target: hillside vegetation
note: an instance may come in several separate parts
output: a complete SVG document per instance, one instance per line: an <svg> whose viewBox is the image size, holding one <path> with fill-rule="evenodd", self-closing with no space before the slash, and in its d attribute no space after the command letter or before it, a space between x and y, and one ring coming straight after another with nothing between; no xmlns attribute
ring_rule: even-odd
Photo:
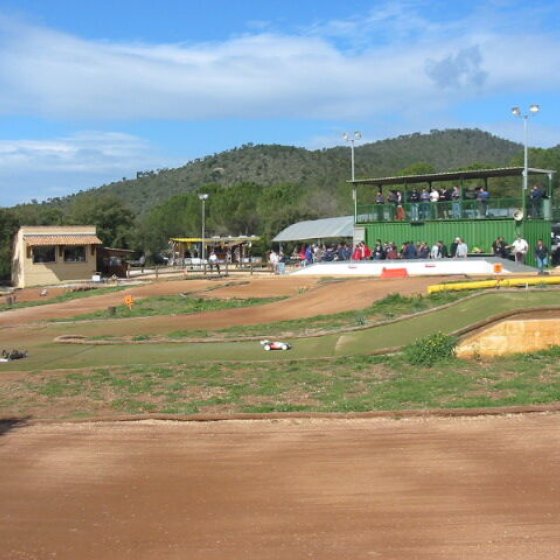
<svg viewBox="0 0 560 560"><path fill-rule="evenodd" d="M0 278L9 278L12 237L20 225L95 224L99 235L106 246L129 248L150 254L163 250L170 236L199 236L201 229L201 206L196 193L207 192L207 235L259 235L263 237L262 251L276 233L286 226L300 220L349 214L352 210L351 187L348 183L351 173L349 145L313 151L291 146L251 144L195 160L175 169L138 170L136 179L119 181L62 198L0 210ZM523 146L479 130L456 129L412 134L363 145L355 144L355 174L358 179L411 173L438 172L477 167L497 167L523 164ZM560 169L560 146L549 149L530 149L530 162L533 167ZM360 202L373 201L373 191L368 187L359 187ZM505 189L518 190L519 178L503 182Z"/></svg>
<svg viewBox="0 0 560 560"><path fill-rule="evenodd" d="M199 189L201 185L212 184L228 187L241 183L253 183L267 187L280 184L296 184L308 189L320 188L330 193L334 192L350 178L350 148L346 146L312 151L297 147L277 145L248 145L195 160L179 168L156 171L140 170L136 179L121 181L102 186L96 191L118 195L136 214L143 214L157 205L174 196ZM427 164L435 171L445 171L478 164L493 166L508 166L516 156L521 156L522 146L478 130L445 130L422 134L418 133L363 145L355 144L355 168L356 178L362 178L398 174L401 170L419 163Z"/></svg>

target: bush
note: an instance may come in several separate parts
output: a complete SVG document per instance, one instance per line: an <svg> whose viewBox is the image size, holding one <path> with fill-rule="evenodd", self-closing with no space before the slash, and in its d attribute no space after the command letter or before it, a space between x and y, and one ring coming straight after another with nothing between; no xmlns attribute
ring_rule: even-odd
<svg viewBox="0 0 560 560"><path fill-rule="evenodd" d="M417 340L413 343L407 346L404 351L405 358L411 365L431 366L438 362L448 360L455 356L455 349L456 341L455 337L450 336L438 332Z"/></svg>

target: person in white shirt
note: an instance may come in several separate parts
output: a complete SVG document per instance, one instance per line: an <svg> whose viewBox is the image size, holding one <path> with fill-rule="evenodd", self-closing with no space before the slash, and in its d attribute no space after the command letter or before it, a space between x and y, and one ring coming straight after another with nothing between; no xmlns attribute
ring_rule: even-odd
<svg viewBox="0 0 560 560"><path fill-rule="evenodd" d="M510 246L515 256L515 262L521 264L525 264L525 258L528 252L529 248L528 242L519 235L518 235L516 239Z"/></svg>
<svg viewBox="0 0 560 560"><path fill-rule="evenodd" d="M457 247L455 255L456 258L467 258L468 252L468 247L464 240L460 238Z"/></svg>
<svg viewBox="0 0 560 560"><path fill-rule="evenodd" d="M279 255L273 250L272 249L269 255L269 263L271 271L276 274L278 271Z"/></svg>
<svg viewBox="0 0 560 560"><path fill-rule="evenodd" d="M432 247L430 253L430 257L431 259L435 259L442 258L442 254L441 254L439 242L436 242Z"/></svg>

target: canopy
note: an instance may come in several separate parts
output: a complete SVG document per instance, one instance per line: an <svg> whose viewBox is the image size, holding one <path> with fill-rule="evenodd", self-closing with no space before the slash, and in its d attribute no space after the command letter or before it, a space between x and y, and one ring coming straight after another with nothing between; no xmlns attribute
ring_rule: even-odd
<svg viewBox="0 0 560 560"><path fill-rule="evenodd" d="M169 241L181 243L199 243L203 242L206 244L226 245L230 244L233 245L252 242L261 239L257 236L241 236L233 237L231 236L223 237L216 236L204 238L199 237L171 238Z"/></svg>
<svg viewBox="0 0 560 560"><path fill-rule="evenodd" d="M273 241L277 242L281 242L335 238L353 238L354 220L353 216L338 217L304 221L293 224L289 226L276 235Z"/></svg>
<svg viewBox="0 0 560 560"><path fill-rule="evenodd" d="M486 179L497 177L509 177L522 176L525 167L506 167L504 168L480 169L426 174L383 177L374 178L358 179L351 181L346 181L355 184L371 184L380 186L385 185L400 185L437 182L450 181L456 181L476 179ZM528 168L528 175L546 175L550 178L555 174L555 170L532 168Z"/></svg>

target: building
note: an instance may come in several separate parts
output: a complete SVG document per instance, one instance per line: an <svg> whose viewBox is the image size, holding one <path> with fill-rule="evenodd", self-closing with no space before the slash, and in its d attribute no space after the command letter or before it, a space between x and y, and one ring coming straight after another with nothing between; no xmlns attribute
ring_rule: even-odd
<svg viewBox="0 0 560 560"><path fill-rule="evenodd" d="M408 241L426 241L430 244L440 239L449 245L457 236L466 240L470 251L483 254L490 254L493 240L500 235L510 244L518 234L528 240L530 248L528 262L534 262L534 248L538 239L550 240L553 214L552 199L552 182L555 170L516 167L482 169L415 175L360 179L349 181L358 191L361 199L357 206L354 240L372 244L377 239L394 242L399 246ZM522 189L514 196L504 197L502 183L506 179L522 178L526 172L530 183L539 185L541 195L537 203L529 192ZM432 199L425 194L438 191L438 198ZM453 196L453 190L456 186L457 197ZM487 198L482 197L480 193L487 193Z"/></svg>
<svg viewBox="0 0 560 560"><path fill-rule="evenodd" d="M97 236L95 226L21 226L14 240L12 267L12 286L19 288L50 285L67 281L84 280L91 279L96 272L97 262L97 250L102 243Z"/></svg>

